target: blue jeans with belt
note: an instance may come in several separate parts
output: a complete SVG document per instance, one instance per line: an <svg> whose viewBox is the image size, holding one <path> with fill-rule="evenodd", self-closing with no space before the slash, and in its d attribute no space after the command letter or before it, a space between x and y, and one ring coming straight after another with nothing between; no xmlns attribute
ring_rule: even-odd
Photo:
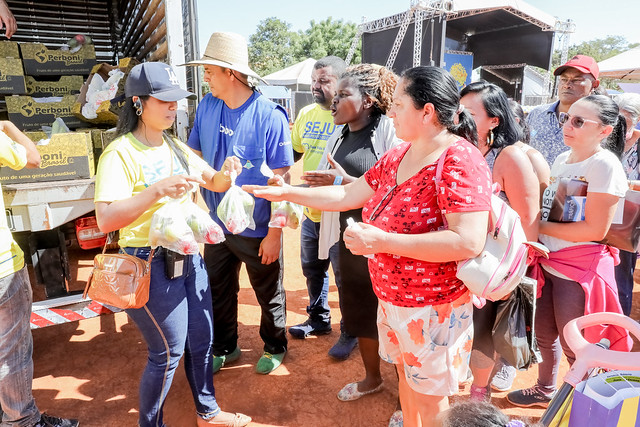
<svg viewBox="0 0 640 427"><path fill-rule="evenodd" d="M212 365L213 321L210 292L207 275L202 258L199 254L184 257L184 274L174 279L167 279L165 272L165 250L160 248L154 255L151 265L151 283L148 303L142 308L125 310L141 332L148 347L148 360L139 385L140 405L139 426L144 427L164 427L162 419L164 401L170 388L175 370L184 353L186 375L194 398L197 414L204 419L212 418L220 412L215 396ZM149 247L139 248L127 247L122 250L143 259L147 259L150 251Z"/></svg>
<svg viewBox="0 0 640 427"><path fill-rule="evenodd" d="M0 279L0 335L1 339L0 352L0 425L5 426L34 426L40 419L40 414L32 394L33 366L32 358L33 342L30 327L32 292L26 265L21 270Z"/></svg>

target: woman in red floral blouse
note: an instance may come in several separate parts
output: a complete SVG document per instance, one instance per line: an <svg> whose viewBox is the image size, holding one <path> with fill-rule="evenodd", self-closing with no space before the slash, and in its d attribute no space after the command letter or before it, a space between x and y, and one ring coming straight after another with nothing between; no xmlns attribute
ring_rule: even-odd
<svg viewBox="0 0 640 427"><path fill-rule="evenodd" d="M406 426L435 426L435 416L448 407L448 397L458 392L458 374L466 373L472 341L472 306L467 288L456 277L456 261L478 255L484 246L490 206L491 175L483 156L472 143L476 140L474 121L460 106L458 90L454 79L444 70L434 67L417 67L405 71L396 88L392 107L388 114L393 120L397 136L407 142L389 151L362 177L349 185L308 188L289 187L245 187L257 196L273 201L288 200L325 210L343 211L363 207L363 223L344 232L345 244L355 254L372 256L369 266L374 291L379 298L378 327L381 358L396 365L399 376L399 393ZM436 191L434 180L436 163L444 155L440 192ZM443 225L445 215L449 228Z"/></svg>

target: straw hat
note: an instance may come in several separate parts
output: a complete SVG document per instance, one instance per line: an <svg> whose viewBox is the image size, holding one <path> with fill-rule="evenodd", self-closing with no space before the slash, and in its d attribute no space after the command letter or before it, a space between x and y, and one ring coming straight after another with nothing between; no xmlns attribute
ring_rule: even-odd
<svg viewBox="0 0 640 427"><path fill-rule="evenodd" d="M200 60L191 61L184 65L192 66L203 65L215 65L231 69L255 78L262 80L248 65L248 49L246 40L239 34L228 32L217 32L212 34L202 57Z"/></svg>

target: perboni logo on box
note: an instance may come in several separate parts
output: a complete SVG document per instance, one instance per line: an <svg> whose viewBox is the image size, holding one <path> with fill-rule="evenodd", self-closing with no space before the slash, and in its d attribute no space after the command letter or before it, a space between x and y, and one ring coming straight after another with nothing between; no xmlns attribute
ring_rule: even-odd
<svg viewBox="0 0 640 427"><path fill-rule="evenodd" d="M27 90L27 94L33 94L34 92L45 93L56 93L60 95L70 94L72 90L71 88L64 86L48 85L47 82L39 82L35 84L30 81L26 82Z"/></svg>
<svg viewBox="0 0 640 427"><path fill-rule="evenodd" d="M46 168L52 166L63 166L73 162L72 158L68 157L61 151L57 153L42 154L41 158L41 162L40 169Z"/></svg>
<svg viewBox="0 0 640 427"><path fill-rule="evenodd" d="M26 117L31 117L35 115L48 115L52 114L58 116L68 116L72 115L71 107L68 106L64 107L58 107L49 105L45 106L41 106L28 100L25 104L21 106L20 111L21 114Z"/></svg>
<svg viewBox="0 0 640 427"><path fill-rule="evenodd" d="M48 51L44 48L34 53L35 58L38 63L44 63L52 61L64 61L66 66L78 64L82 64L84 62L85 58L78 54L72 55L67 54L59 53L55 51Z"/></svg>

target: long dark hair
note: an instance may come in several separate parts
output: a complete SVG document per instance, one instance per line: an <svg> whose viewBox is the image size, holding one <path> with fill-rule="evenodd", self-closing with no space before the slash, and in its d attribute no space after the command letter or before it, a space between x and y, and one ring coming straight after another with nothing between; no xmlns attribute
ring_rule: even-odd
<svg viewBox="0 0 640 427"><path fill-rule="evenodd" d="M405 70L401 76L405 84L404 90L413 101L414 105L417 109L422 109L427 103L431 103L435 108L438 122L452 133L464 138L477 146L477 133L475 123L469 112L460 109L460 97L456 83L452 76L445 70L440 68L427 66L420 66Z"/></svg>
<svg viewBox="0 0 640 427"><path fill-rule="evenodd" d="M594 105L598 108L598 117L602 124L613 126L613 131L602 143L603 147L610 150L620 159L624 151L626 128L626 122L625 118L619 111L617 104L610 97L603 95L590 95L581 99Z"/></svg>
<svg viewBox="0 0 640 427"><path fill-rule="evenodd" d="M522 141L526 144L530 144L530 129L526 119L524 111L521 105L513 99L509 99L509 104L521 128L522 132Z"/></svg>
<svg viewBox="0 0 640 427"><path fill-rule="evenodd" d="M140 117L136 113L137 110L131 97L127 97L123 105L119 114L116 130L116 137L122 136L134 131L139 125L141 121ZM178 160L189 175L189 164L187 159L187 155L182 149L178 147L174 140L174 137L165 130L163 133L163 137L167 142L170 147L175 154ZM143 96L139 96L140 102L149 100L150 95L145 95Z"/></svg>
<svg viewBox="0 0 640 427"><path fill-rule="evenodd" d="M509 105L507 96L503 90L497 85L482 80L471 83L463 88L460 93L461 98L470 93L478 94L481 97L484 108L488 116L498 118L499 124L493 129L494 139L491 147L501 148L513 144L522 139L522 131Z"/></svg>

